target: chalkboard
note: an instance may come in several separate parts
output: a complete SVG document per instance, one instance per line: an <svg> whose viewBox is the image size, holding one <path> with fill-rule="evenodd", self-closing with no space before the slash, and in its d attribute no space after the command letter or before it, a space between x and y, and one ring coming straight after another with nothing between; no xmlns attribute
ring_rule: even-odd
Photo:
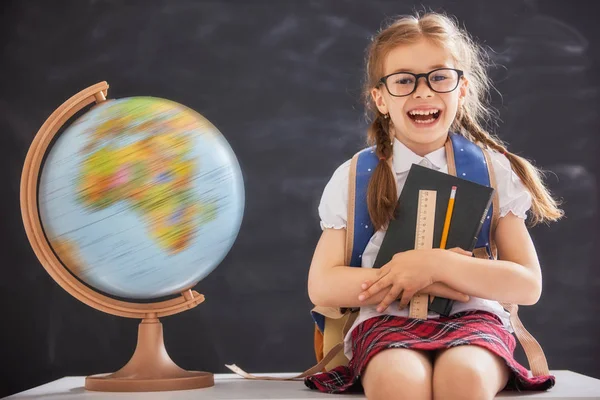
<svg viewBox="0 0 600 400"><path fill-rule="evenodd" d="M324 187L335 168L364 146L367 126L360 97L365 46L386 18L420 9L411 2L350 0L331 2L280 1L57 1L4 1L0 18L1 67L0 82L0 163L3 179L1 202L2 259L0 353L0 397L68 375L82 375L113 371L124 365L134 350L138 321L105 315L73 299L50 278L35 256L25 235L19 209L20 175L27 149L41 124L65 99L98 81L108 80L110 98L146 95L174 100L195 109L216 125L227 138L240 161L246 190L246 210L239 237L221 266L195 288L206 296L205 303L188 312L163 319L166 345L171 356L183 368L227 373L224 363L236 363L253 372L300 371L313 364L311 306L307 293L307 272L320 232L317 206ZM544 272L542 300L535 306L522 308L522 319L545 349L551 369L568 369L600 378L600 279L598 273L598 219L600 28L591 17L598 14L597 2L533 1L470 1L429 1L426 7L456 15L459 21L487 47L495 64L490 73L498 91L491 94L501 119L497 132L513 152L526 156L548 171L547 182L557 197L562 198L567 217L560 223L531 229Z"/></svg>

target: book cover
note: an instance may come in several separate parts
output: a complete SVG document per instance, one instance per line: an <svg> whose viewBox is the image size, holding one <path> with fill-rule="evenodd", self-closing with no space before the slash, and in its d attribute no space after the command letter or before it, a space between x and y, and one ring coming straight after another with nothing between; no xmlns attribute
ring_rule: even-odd
<svg viewBox="0 0 600 400"><path fill-rule="evenodd" d="M477 242L478 236L492 201L494 189L457 177L418 165L412 164L404 187L400 195L396 209L396 217L390 222L373 267L378 269L389 262L396 253L414 249L417 212L419 190L436 190L436 204L433 243L433 248L439 248L441 240L444 221L452 187L457 186L455 202L446 245L447 249L458 247L468 251L472 251ZM449 315L452 307L453 300L436 297L429 306L429 310L437 312L443 315Z"/></svg>

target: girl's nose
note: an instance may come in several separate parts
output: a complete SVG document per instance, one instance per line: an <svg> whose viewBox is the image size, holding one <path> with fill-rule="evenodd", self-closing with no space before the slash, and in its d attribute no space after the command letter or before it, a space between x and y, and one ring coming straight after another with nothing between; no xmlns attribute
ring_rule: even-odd
<svg viewBox="0 0 600 400"><path fill-rule="evenodd" d="M425 77L419 77L419 78L416 83L417 86L415 91L413 94L414 98L432 97L434 92L431 90Z"/></svg>

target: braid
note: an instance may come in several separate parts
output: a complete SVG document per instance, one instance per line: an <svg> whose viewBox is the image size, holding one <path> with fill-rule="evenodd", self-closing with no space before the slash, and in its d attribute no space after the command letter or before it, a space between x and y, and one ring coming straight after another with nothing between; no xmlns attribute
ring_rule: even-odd
<svg viewBox="0 0 600 400"><path fill-rule="evenodd" d="M466 137L484 149L490 149L505 155L510 162L512 170L517 174L532 196L532 216L531 225L535 225L542 222L556 221L563 216L563 211L558 208L559 203L554 200L542 180L543 172L535 167L527 160L508 151L502 141L483 130L481 126L472 119L467 113L460 110L457 116L458 121Z"/></svg>
<svg viewBox="0 0 600 400"><path fill-rule="evenodd" d="M373 124L374 130L374 141L376 145L376 154L381 162L387 160L392 157L393 149L392 144L389 132L390 125L391 123L389 117L385 117L381 115L375 119Z"/></svg>
<svg viewBox="0 0 600 400"><path fill-rule="evenodd" d="M367 203L370 217L376 231L386 226L389 221L393 218L397 199L397 191L394 174L388 163L392 156L393 152L393 148L391 138L389 133L391 121L379 113L371 125L368 132L369 142L376 145L375 151L379 161L369 182L367 193Z"/></svg>

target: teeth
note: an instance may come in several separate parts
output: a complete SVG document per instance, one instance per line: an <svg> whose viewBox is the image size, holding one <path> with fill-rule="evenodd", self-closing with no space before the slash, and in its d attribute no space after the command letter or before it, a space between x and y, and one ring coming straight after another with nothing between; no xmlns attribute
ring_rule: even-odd
<svg viewBox="0 0 600 400"><path fill-rule="evenodd" d="M414 110L409 112L409 114L414 115L427 115L434 114L439 112L439 109L431 109L429 110Z"/></svg>
<svg viewBox="0 0 600 400"><path fill-rule="evenodd" d="M421 124L426 124L434 122L436 120L433 118L426 120L415 120L414 122Z"/></svg>

